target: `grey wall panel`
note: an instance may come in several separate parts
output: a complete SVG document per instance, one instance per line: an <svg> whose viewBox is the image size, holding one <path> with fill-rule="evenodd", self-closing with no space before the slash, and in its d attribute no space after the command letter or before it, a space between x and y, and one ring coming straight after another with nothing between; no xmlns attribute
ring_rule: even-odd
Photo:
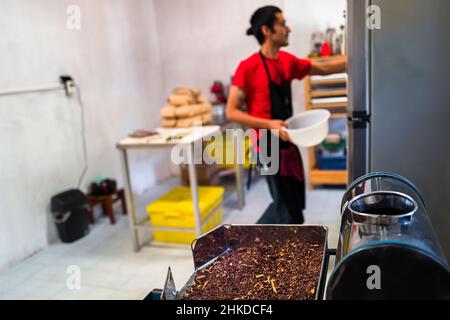
<svg viewBox="0 0 450 320"><path fill-rule="evenodd" d="M448 34L450 27L450 0L433 0L429 1L419 0L374 0L372 3L381 7L381 30L372 31L372 93L371 98L372 114L371 171L385 170L398 173L412 180L423 192L426 203L431 219L448 259L450 258L450 62L450 38Z"/></svg>
<svg viewBox="0 0 450 320"><path fill-rule="evenodd" d="M347 41L348 45L347 52L349 62L347 71L349 76L348 90L349 102L348 112L357 111L366 111L366 62L367 58L366 49L366 45L367 29L365 28L366 16L366 0L348 0L347 17Z"/></svg>

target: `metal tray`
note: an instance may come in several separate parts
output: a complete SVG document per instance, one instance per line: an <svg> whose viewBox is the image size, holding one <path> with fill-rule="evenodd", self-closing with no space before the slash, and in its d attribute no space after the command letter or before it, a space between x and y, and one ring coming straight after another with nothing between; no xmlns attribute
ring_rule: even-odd
<svg viewBox="0 0 450 320"><path fill-rule="evenodd" d="M278 240L286 241L292 239L308 241L313 241L323 245L322 264L319 279L315 288L316 292L315 300L323 298L324 283L328 266L329 251L327 247L327 242L328 230L325 226L319 225L227 225L223 225L194 240L191 246L193 257L195 270L187 282L179 292L177 292L175 286L170 267L169 268L165 284L161 296L161 300L179 300L190 286L193 285L195 277L198 271L207 267L221 256L226 254L237 248L245 246L247 247L255 244L255 239L258 239L259 243L274 243Z"/></svg>

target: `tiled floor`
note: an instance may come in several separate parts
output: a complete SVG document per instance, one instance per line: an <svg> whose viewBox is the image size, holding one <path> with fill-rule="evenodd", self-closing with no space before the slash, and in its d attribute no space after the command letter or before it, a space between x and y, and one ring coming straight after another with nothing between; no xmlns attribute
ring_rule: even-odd
<svg viewBox="0 0 450 320"><path fill-rule="evenodd" d="M137 253L133 253L127 217L117 215L119 221L113 227L105 217L100 219L92 227L89 235L72 244L54 244L12 268L0 273L0 299L142 299L154 288L162 288L168 267L172 268L173 274L177 287L181 287L187 280L193 269L191 253L188 246L158 246L144 247ZM307 208L305 215L307 224L323 224L329 228L329 246L335 248L338 234L339 220L339 205L343 190L317 190L307 193ZM234 200L232 195L226 202L224 213L224 223L254 223L267 206L270 200L265 180L256 180L246 197L246 207L242 210L233 209ZM66 272L71 265L79 266L81 285L80 289L68 289L73 275ZM152 192L161 193L170 188L176 182L167 182ZM144 205L146 201L140 200L138 206Z"/></svg>

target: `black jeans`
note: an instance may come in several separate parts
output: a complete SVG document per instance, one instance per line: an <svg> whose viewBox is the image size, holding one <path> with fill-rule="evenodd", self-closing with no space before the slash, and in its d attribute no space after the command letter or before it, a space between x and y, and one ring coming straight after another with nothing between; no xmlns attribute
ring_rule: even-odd
<svg viewBox="0 0 450 320"><path fill-rule="evenodd" d="M273 201L268 207L256 224L304 224L303 210L305 207L305 185L304 181L300 181L294 177L286 176L280 176L278 173L274 175L266 176L266 178Z"/></svg>

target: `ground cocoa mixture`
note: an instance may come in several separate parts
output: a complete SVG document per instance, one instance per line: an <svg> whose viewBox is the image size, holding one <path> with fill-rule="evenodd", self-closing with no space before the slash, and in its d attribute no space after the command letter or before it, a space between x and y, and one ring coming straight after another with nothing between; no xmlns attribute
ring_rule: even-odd
<svg viewBox="0 0 450 320"><path fill-rule="evenodd" d="M219 258L211 265L197 272L194 284L186 290L181 299L194 300L311 300L315 298L320 275L324 249L323 244L317 244L294 240L288 240L284 242L277 241L272 244L264 244L238 248Z"/></svg>

